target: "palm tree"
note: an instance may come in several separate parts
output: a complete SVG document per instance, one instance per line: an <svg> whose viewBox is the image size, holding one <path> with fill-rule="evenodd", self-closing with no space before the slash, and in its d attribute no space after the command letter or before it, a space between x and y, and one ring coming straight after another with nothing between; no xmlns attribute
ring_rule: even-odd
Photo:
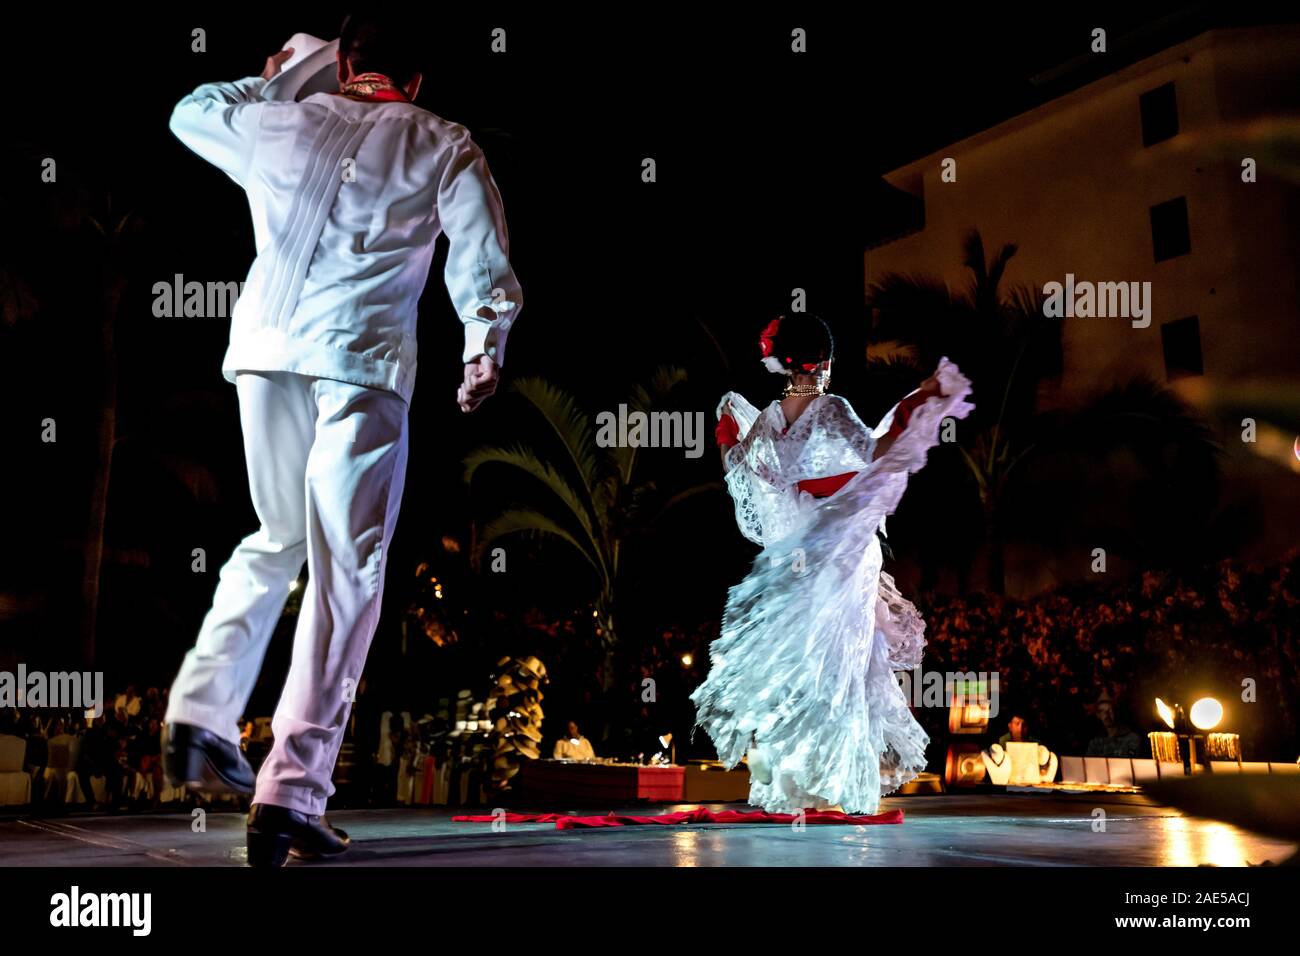
<svg viewBox="0 0 1300 956"><path fill-rule="evenodd" d="M868 366L933 368L941 354L948 354L968 373L982 396L999 396L996 406L980 401L965 430L971 436L959 451L976 488L982 512L988 588L1000 594L1005 589L1003 511L1005 490L1015 467L1033 447L1021 437L1026 423L1033 416L1038 382L1060 372L1060 324L1044 317L1041 292L1027 285L1001 289L1007 268L1019 247L1006 243L988 259L980 232L971 230L963 243L963 264L972 277L965 290L954 290L937 278L888 273L867 290L875 321L873 340L867 347Z"/></svg>
<svg viewBox="0 0 1300 956"><path fill-rule="evenodd" d="M131 211L119 216L113 211L111 194L107 199L104 215L99 219L86 210L84 217L99 239L100 306L99 331L102 371L97 408L95 468L93 475L83 559L82 653L88 666L93 664L95 655L108 497L114 451L117 444L118 364L115 336L121 300L127 284L123 255L125 230L132 217Z"/></svg>
<svg viewBox="0 0 1300 956"><path fill-rule="evenodd" d="M1172 567L1202 564L1217 557L1216 551L1234 551L1239 545L1239 516L1218 513L1219 446L1209 425L1196 411L1167 387L1145 378L1137 378L1095 394L1078 407L1043 413L1038 420L1035 460L1041 451L1043 462L1035 464L1032 478L1051 499L1069 502L1077 536L1094 544L1110 542L1110 549L1127 555L1144 567ZM1072 551L1082 543L1051 537L1059 532L1040 521L1027 529L1054 551Z"/></svg>
<svg viewBox="0 0 1300 956"><path fill-rule="evenodd" d="M598 448L591 420L572 395L540 378L524 378L514 383L510 391L528 401L544 422L558 454L553 457L537 446L483 447L471 452L464 461L466 482L471 484L480 467L499 464L529 476L544 494L539 505L511 504L494 513L477 532L474 558L477 563L494 542L518 533L563 541L582 557L592 572L591 592L597 629L605 648L605 688L613 681L613 655L618 633L618 589L625 545L649 531L666 512L695 495L721 490L720 481L703 482L665 496L651 480L638 480L636 447ZM660 366L647 383L634 386L628 400L629 411L651 412L662 405L674 387L686 380L685 370Z"/></svg>
<svg viewBox="0 0 1300 956"><path fill-rule="evenodd" d="M95 397L95 450L82 551L82 574L79 633L82 657L87 667L94 663L108 495L114 449L117 443L118 363L115 339L121 301L127 286L128 267L132 249L128 226L140 223L134 213L115 210L112 194L76 181L70 188L31 191L17 203L8 194L2 198L5 205L15 204L47 226L46 242L72 242L92 294L97 299L91 330L96 341L102 371ZM39 302L33 288L49 261L60 262L61 256L47 256L45 260L28 258L29 275L25 277L17 266L6 263L0 270L0 319L8 327L41 317L48 303ZM32 601L17 601L10 594L0 603L21 608L35 607ZM39 248L42 238L38 235L27 240L30 247ZM60 278L44 274L46 290Z"/></svg>
<svg viewBox="0 0 1300 956"><path fill-rule="evenodd" d="M977 393L976 410L964 424L958 450L977 491L981 517L983 559L987 589L1001 594L1005 588L1004 544L1013 511L1024 510L1036 490L1046 510L1024 523L1032 535L1060 537L1070 516L1077 517L1083 501L1104 493L1086 532L1096 538L1102 525L1124 550L1151 566L1206 556L1218 469L1215 444L1203 420L1167 387L1139 379L1095 395L1071 410L1039 413L1038 389L1061 374L1061 324L1043 315L1043 296L1037 288L1021 285L1002 290L1002 281L1018 247L1005 244L988 260L978 231L970 232L963 243L963 264L973 277L967 289L954 291L936 277L887 274L868 290L876 327L867 351L868 364L898 372L901 367L929 371L942 353L949 355L971 376ZM1102 517L1118 512L1117 501L1140 501L1117 527ZM1035 461L1034 481L1010 483ZM1060 502L1070 502L1068 515Z"/></svg>

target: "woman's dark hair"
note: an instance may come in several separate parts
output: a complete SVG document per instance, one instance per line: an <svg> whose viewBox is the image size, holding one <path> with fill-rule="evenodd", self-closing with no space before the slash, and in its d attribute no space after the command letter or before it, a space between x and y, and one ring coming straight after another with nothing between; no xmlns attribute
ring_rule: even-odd
<svg viewBox="0 0 1300 956"><path fill-rule="evenodd" d="M385 75L399 85L406 85L419 70L417 53L411 37L413 33L409 24L403 24L398 16L384 13L351 14L345 18L340 33L340 48L355 74L375 72Z"/></svg>
<svg viewBox="0 0 1300 956"><path fill-rule="evenodd" d="M806 372L810 367L833 359L834 341L828 326L819 316L804 313L793 313L779 317L775 334L770 336L771 348L770 356L784 369L791 372Z"/></svg>

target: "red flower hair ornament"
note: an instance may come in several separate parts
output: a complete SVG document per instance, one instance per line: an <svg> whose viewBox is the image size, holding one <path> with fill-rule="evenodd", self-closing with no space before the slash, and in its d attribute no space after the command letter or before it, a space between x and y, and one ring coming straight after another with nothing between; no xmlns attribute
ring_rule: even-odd
<svg viewBox="0 0 1300 956"><path fill-rule="evenodd" d="M787 375L793 374L774 356L775 338L779 331L780 325L783 317L778 317L770 322L764 329L760 335L760 346L763 364L771 371Z"/></svg>

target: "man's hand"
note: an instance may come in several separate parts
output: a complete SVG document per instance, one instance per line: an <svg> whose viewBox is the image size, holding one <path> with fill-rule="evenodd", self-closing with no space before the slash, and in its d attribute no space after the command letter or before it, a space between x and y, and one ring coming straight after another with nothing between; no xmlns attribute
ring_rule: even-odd
<svg viewBox="0 0 1300 956"><path fill-rule="evenodd" d="M470 413L495 392L499 379L499 368L493 359L486 355L482 355L473 361L464 365L464 382L458 387L457 400L462 412Z"/></svg>
<svg viewBox="0 0 1300 956"><path fill-rule="evenodd" d="M287 48L268 57L262 73L260 74L263 79L269 80L280 73L282 65L286 61L292 56L294 52L293 48Z"/></svg>

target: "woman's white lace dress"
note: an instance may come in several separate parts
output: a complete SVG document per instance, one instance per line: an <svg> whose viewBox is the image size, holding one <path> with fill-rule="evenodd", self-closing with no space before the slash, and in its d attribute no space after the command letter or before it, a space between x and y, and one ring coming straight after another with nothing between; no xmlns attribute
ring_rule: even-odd
<svg viewBox="0 0 1300 956"><path fill-rule="evenodd" d="M772 773L768 784L751 775L750 804L775 813L841 804L847 813L876 813L881 798L923 771L928 736L912 716L893 672L919 666L925 625L914 605L901 596L883 567L877 531L902 497L910 474L923 467L928 450L938 442L943 419L969 415L970 382L945 357L936 372L943 397L932 397L915 409L906 429L879 459L871 461L876 441L889 430L897 405L870 431L843 398L830 394L816 398L788 430L778 401L761 412L736 393L727 393L718 407L735 417L742 437L727 453L727 483L742 533L763 547L749 575L729 593L721 634L710 646L711 672L691 696L697 707L697 725L706 728L726 766L736 766L755 741ZM797 489L800 480L858 473L833 495L819 499Z"/></svg>

